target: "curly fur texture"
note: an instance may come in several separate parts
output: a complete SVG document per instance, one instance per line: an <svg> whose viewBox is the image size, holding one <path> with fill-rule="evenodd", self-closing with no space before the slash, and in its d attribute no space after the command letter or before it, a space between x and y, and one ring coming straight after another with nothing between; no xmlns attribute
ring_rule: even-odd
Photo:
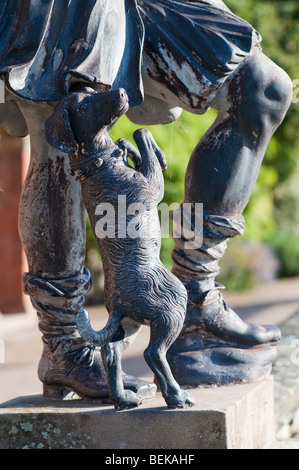
<svg viewBox="0 0 299 470"><path fill-rule="evenodd" d="M96 237L103 263L105 282L105 304L109 313L109 319L105 328L98 332L92 329L87 312L83 308L78 315L78 329L83 338L97 346L101 347L109 381L111 397L117 409L139 405L140 399L134 393L123 390L120 361L124 342L121 339L136 335L142 323L151 327L151 340L144 357L155 374L163 395L169 407L191 406L195 403L188 393L180 389L173 377L166 359L166 352L178 336L183 326L186 312L187 298L186 290L182 283L164 267L160 259L161 238L157 207L163 196L164 184L162 171L166 169L166 159L147 129L140 129L133 134L139 151L123 139L114 144L109 137L107 132L109 125L127 109L127 96L124 90L103 93L87 92L71 96L59 104L48 124L49 135L55 134L56 116L69 116L66 125L68 137L71 128L76 153L70 156L71 167L74 173L81 181L83 198L94 232L100 219L97 208L102 204L112 206L115 219L115 232L113 237ZM120 221L125 221L125 230L131 222L144 231L139 236L132 238L128 236L120 237ZM144 210L130 214L127 209L132 204L140 204ZM85 120L89 116L88 124L82 124L82 116L79 109L83 106ZM126 207L119 207L119 196L125 198ZM102 110L103 114L99 128L99 118L93 119ZM130 166L127 160L128 153L135 166ZM90 137L81 129L90 128ZM60 138L59 147L64 146ZM150 228L150 234L145 231Z"/></svg>

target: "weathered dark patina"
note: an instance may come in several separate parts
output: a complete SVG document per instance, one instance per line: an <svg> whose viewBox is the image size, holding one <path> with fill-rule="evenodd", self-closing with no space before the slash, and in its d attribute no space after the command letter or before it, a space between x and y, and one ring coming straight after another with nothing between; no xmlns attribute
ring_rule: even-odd
<svg viewBox="0 0 299 470"><path fill-rule="evenodd" d="M151 327L151 341L144 353L145 358L155 375L168 407L174 408L194 405L194 401L187 392L183 391L173 377L166 359L167 350L179 335L184 323L187 301L187 293L182 283L163 266L159 256L161 241L159 221L156 206L163 199L164 189L162 170L166 170L166 159L148 130L142 128L134 134L140 153L124 140L118 146L110 139L107 130L110 125L128 109L128 97L124 90L97 93L88 90L71 94L59 103L57 110L47 122L46 133L49 143L71 153L71 167L74 174L81 182L83 197L102 257L105 279L105 304L109 313L109 321L103 330L96 332L91 328L86 310L80 309L77 322L81 336L93 345L103 348L103 358L108 377L111 398L117 409L139 406L141 397L129 390L124 390L122 379L121 354L125 344L136 335L143 323ZM96 234L96 227L101 203L112 208L116 223L114 234ZM134 239L127 231L132 219L139 228ZM119 197L125 197L125 214L120 213ZM127 149L135 165L135 169L127 163ZM65 126L65 140L57 138L57 133L62 133ZM134 205L135 213L128 211ZM119 220L125 220L122 228ZM90 131L86 135L85 127ZM124 227L125 234L120 235Z"/></svg>
<svg viewBox="0 0 299 470"><path fill-rule="evenodd" d="M276 327L248 325L226 303L215 280L228 239L243 233L244 225L242 214L253 189L268 142L283 119L291 101L292 85L288 76L262 53L260 45L261 37L249 24L234 15L221 0L114 0L61 1L13 0L0 0L0 71L6 84L6 102L0 105L0 123L13 135L24 136L29 131L31 140L31 163L24 187L20 210L20 232L28 260L29 272L25 277L25 287L39 313L45 349L40 368L40 377L45 384L71 388L86 397L102 397L107 391L102 364L98 354L91 376L85 375L92 361L82 362L82 357L90 357L95 354L79 335L76 326L76 317L84 302L84 294L90 286L89 275L84 268L85 236L85 218L80 182L70 175L68 157L47 144L44 133L44 122L51 116L57 103L76 90L81 90L87 85L101 92L123 88L128 92L130 108L126 116L141 125L171 122L179 117L182 109L199 115L211 106L218 111L218 118L193 151L186 174L185 203L203 203L204 243L199 249L187 250L183 238L175 240L173 255L173 273L184 285L188 294L186 321L180 336L169 350L168 358L178 382L190 386L201 384L219 384L259 380L269 373L280 333ZM57 129L57 140L64 141L66 129Z"/></svg>

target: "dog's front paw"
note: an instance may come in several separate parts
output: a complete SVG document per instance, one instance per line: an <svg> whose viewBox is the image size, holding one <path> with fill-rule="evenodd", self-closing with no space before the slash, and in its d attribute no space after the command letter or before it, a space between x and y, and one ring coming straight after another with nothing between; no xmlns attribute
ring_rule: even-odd
<svg viewBox="0 0 299 470"><path fill-rule="evenodd" d="M125 390L123 394L114 402L115 409L120 410L132 408L140 406L142 403L140 396L130 390Z"/></svg>
<svg viewBox="0 0 299 470"><path fill-rule="evenodd" d="M183 408L190 407L195 405L195 401L193 397L190 394L183 390L181 390L179 394L175 395L173 395L170 397L165 398L165 400L168 406L168 408L172 409L179 408Z"/></svg>

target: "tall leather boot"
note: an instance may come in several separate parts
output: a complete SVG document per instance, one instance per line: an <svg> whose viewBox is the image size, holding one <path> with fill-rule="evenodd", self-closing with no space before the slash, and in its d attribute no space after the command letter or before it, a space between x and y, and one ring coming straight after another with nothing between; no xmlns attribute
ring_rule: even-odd
<svg viewBox="0 0 299 470"><path fill-rule="evenodd" d="M175 246L172 253L173 263L173 272L184 284L188 293L188 303L186 319L180 336L169 351L169 360L177 380L183 385L197 386L202 384L207 385L247 382L264 379L271 371L271 364L275 356L275 344L280 340L280 330L274 326L256 325L244 322L232 309L225 300L221 292L224 287L214 281L219 271L219 262L225 253L228 239L244 232L243 216L234 219L204 212L202 233L196 235L202 235L202 245L191 249L185 249L187 241L183 236L175 239ZM194 213L192 225L195 231Z"/></svg>
<svg viewBox="0 0 299 470"><path fill-rule="evenodd" d="M67 279L47 279L27 273L24 276L24 289L26 294L30 295L33 305L37 311L39 319L39 328L42 333L43 350L38 369L38 375L43 384L43 393L45 397L54 398L63 398L68 392L74 392L80 397L87 400L94 400L109 399L108 387L100 350L93 347L80 337L76 324L76 317L79 310L83 308L84 296L91 286L90 272L86 269L82 274ZM124 375L125 387L134 391L145 398L153 397L157 387L153 384L149 384L130 376Z"/></svg>

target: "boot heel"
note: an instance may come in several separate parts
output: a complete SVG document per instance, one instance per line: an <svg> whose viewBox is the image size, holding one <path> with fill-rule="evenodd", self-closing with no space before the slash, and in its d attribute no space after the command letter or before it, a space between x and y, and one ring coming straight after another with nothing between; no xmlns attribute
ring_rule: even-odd
<svg viewBox="0 0 299 470"><path fill-rule="evenodd" d="M63 399L63 398L65 394L64 388L61 386L51 385L43 384L43 397L46 398L59 399Z"/></svg>

